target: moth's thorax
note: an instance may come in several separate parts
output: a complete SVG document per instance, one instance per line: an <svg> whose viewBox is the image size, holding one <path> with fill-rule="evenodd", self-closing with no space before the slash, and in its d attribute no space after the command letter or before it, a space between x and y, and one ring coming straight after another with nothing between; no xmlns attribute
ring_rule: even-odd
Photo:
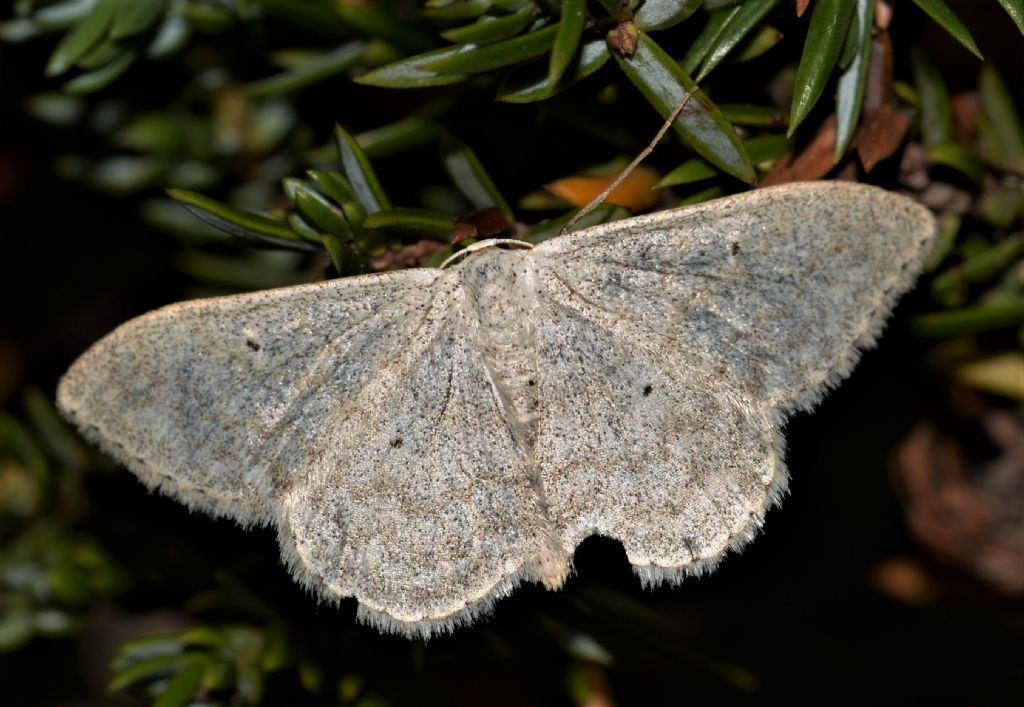
<svg viewBox="0 0 1024 707"><path fill-rule="evenodd" d="M535 322L537 303L537 278L533 255L530 250L507 250L491 246L469 255L457 267L465 298L464 312L473 330L476 347L489 369L506 403L512 406L524 428L529 428L537 405ZM526 436L523 441L528 443L533 435L524 429Z"/></svg>
<svg viewBox="0 0 1024 707"><path fill-rule="evenodd" d="M522 314L531 312L535 301L536 280L531 250L507 250L496 247L491 247L469 255L458 267L461 282L469 303L478 317L483 328L503 330L516 327L523 319Z"/></svg>

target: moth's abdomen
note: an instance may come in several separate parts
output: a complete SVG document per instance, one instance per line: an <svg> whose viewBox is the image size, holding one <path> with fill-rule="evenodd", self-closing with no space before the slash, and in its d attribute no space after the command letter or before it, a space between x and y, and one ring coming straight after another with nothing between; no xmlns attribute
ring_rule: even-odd
<svg viewBox="0 0 1024 707"><path fill-rule="evenodd" d="M536 273L531 252L522 250L503 250L496 247L482 250L469 256L460 266L460 275L466 296L465 313L468 325L475 330L472 338L490 373L504 404L511 414L509 422L516 427L522 443L532 449L534 437L534 418L538 407L536 353Z"/></svg>

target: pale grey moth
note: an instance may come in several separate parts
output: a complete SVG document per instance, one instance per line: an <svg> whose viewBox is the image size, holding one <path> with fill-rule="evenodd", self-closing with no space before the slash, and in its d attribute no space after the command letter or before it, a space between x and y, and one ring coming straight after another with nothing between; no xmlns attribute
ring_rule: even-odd
<svg viewBox="0 0 1024 707"><path fill-rule="evenodd" d="M873 343L897 298L911 286L933 239L934 217L908 198L871 187L845 183L806 183L767 188L699 205L604 224L531 246L491 240L474 244L446 267L412 269L172 305L124 324L83 354L59 383L58 406L80 430L149 486L208 513L251 525L276 525L283 557L296 580L325 599L357 598L360 618L382 630L423 637L469 623L526 580L555 589L567 581L575 548L590 534L618 539L643 585L672 584L714 568L726 551L746 544L786 487L781 426L791 412L808 409L852 369L861 351Z"/></svg>

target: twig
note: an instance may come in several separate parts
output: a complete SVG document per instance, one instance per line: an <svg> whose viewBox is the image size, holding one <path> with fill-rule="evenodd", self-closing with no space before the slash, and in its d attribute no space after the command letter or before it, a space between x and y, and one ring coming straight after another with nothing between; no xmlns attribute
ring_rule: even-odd
<svg viewBox="0 0 1024 707"><path fill-rule="evenodd" d="M576 223L584 216L606 200L609 195L627 178L644 159L649 156L679 115L698 87L694 86L693 91L687 91L682 99L659 130L653 139L606 188L573 216L560 231L560 235L566 234L571 228Z"/></svg>

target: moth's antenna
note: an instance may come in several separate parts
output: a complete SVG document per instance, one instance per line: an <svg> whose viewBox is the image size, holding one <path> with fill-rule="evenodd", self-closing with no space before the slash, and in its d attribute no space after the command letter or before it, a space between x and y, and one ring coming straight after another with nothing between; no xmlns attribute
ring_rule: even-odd
<svg viewBox="0 0 1024 707"><path fill-rule="evenodd" d="M635 169L646 157L650 155L679 115L698 87L694 85L693 91L687 91L682 99L669 116L647 147L637 155L617 177L599 194L573 216L560 231L560 235L567 233L574 224L604 201Z"/></svg>
<svg viewBox="0 0 1024 707"><path fill-rule="evenodd" d="M444 260L438 268L443 269L453 262L459 260L473 252L482 249L491 247L504 245L533 250L534 244L522 240L514 239L488 239L476 242L454 253Z"/></svg>

